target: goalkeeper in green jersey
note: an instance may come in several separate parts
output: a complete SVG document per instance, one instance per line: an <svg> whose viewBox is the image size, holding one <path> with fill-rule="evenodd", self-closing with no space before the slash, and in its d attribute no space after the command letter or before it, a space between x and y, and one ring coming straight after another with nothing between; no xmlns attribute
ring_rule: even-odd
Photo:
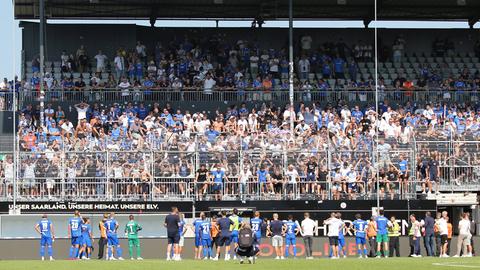
<svg viewBox="0 0 480 270"><path fill-rule="evenodd" d="M133 248L136 247L137 253L137 260L144 260L141 256L141 252L140 243L138 236L138 231L142 230L142 227L134 220L134 216L130 214L129 218L129 222L126 224L125 229L125 236L128 236L129 250L129 252L131 260L134 260L133 252Z"/></svg>

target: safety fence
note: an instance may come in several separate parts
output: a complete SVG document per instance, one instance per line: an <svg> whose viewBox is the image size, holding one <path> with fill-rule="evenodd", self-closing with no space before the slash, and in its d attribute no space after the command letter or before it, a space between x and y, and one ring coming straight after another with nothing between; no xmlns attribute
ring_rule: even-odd
<svg viewBox="0 0 480 270"><path fill-rule="evenodd" d="M413 149L393 149L384 154L373 151L360 151L342 150L333 148L326 150L280 150L276 151L258 150L218 151L115 151L89 152L61 151L33 152L0 153L0 175L2 180L0 188L0 199L7 200L57 200L125 200L129 201L168 200L254 200L277 199L287 200L308 199L372 199L378 196L386 199L409 198L417 198L422 190L422 179L415 174L416 161ZM208 173L207 179L198 178L197 172L202 165Z"/></svg>
<svg viewBox="0 0 480 270"><path fill-rule="evenodd" d="M417 171L417 179L427 182L427 181L434 185L439 185L439 189L445 191L475 191L479 189L480 167L480 141L463 141L451 138L450 140L436 141L416 141Z"/></svg>

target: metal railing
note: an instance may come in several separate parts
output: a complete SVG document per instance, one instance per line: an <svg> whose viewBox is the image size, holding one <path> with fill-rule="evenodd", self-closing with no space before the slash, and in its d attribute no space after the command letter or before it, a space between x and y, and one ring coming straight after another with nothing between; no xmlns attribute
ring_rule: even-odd
<svg viewBox="0 0 480 270"><path fill-rule="evenodd" d="M435 185L439 185L439 189L443 191L477 191L480 187L479 179L480 177L480 141L463 141L452 138L450 140L436 141L416 141L416 154L419 164L428 168L425 172L425 168L420 168L424 171L417 171L417 179L425 182L435 177ZM432 159L437 162L438 169L435 173L430 171L429 163Z"/></svg>
<svg viewBox="0 0 480 270"><path fill-rule="evenodd" d="M65 150L41 152L19 152L14 156L10 153L3 153L0 160L1 176L0 199L9 200L16 195L16 200L156 200L212 200L317 199L350 199L375 198L377 193L386 199L407 198L417 197L420 190L414 168L415 152L411 149L394 149L376 159L375 151L350 151L331 148L327 150L296 150L270 151L262 150L196 151L192 152L178 151L122 151L78 152ZM210 171L215 170L218 164L225 173L221 183L215 183L213 177L209 177L206 183L196 183L195 172L203 164ZM314 179L306 177L307 164L312 156L317 164L321 172ZM266 182L262 183L256 177L258 170L267 169L270 174ZM299 173L293 179L287 170L290 165ZM377 169L381 172L380 189L377 188ZM19 165L13 178L12 161ZM402 169L399 163L405 159L408 165ZM248 171L252 174L248 179L240 176ZM396 174L390 178L389 172ZM404 179L399 175L407 175Z"/></svg>
<svg viewBox="0 0 480 270"><path fill-rule="evenodd" d="M20 90L17 97L19 107L41 101L52 103L59 102L73 102L77 103L81 101L109 103L166 101L173 102L193 101L198 102L267 102L271 101L283 103L289 102L289 96L288 89L274 89L270 90L256 89L215 89L211 91L206 91L201 88L175 89L170 88L152 89L135 88L127 89L117 89L100 88L79 90L63 89L56 89L46 90L43 99L38 90ZM479 100L480 92L476 89L430 89L419 88L415 89L391 89L379 90L379 100L387 100L398 103L413 102L419 103L442 102L475 102ZM375 100L375 92L371 89L337 87L323 90L318 89L306 90L298 89L294 90L294 101L330 103L343 102L359 104L368 104ZM9 92L0 92L0 110L12 110L13 94Z"/></svg>

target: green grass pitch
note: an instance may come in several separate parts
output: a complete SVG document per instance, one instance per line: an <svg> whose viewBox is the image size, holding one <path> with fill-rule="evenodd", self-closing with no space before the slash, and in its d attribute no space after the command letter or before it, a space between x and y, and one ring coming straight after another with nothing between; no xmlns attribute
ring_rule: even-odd
<svg viewBox="0 0 480 270"><path fill-rule="evenodd" d="M334 260L324 258L312 260L299 259L284 260L260 259L253 265L245 264L241 265L238 261L202 261L184 260L180 262L168 262L164 260L124 261L100 261L96 260L86 261L68 261L60 260L51 262L49 261L40 261L8 260L0 261L0 269L11 270L21 269L36 270L94 270L98 269L103 270L181 270L215 270L220 269L224 270L235 269L284 270L304 270L313 269L317 270L321 269L330 270L372 270L376 269L383 270L425 270L462 269L469 268L471 269L480 268L480 258L399 258L377 259L361 259L353 258Z"/></svg>

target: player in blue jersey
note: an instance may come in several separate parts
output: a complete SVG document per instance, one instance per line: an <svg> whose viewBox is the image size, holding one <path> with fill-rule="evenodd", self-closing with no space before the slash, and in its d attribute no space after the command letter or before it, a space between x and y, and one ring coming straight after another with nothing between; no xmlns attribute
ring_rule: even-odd
<svg viewBox="0 0 480 270"><path fill-rule="evenodd" d="M71 240L71 246L69 254L69 258L72 259L76 259L78 255L79 248L81 243L81 226L83 222L83 221L78 210L77 209L74 213L74 217L70 218L68 224L68 236Z"/></svg>
<svg viewBox="0 0 480 270"><path fill-rule="evenodd" d="M203 253L203 258L204 260L208 260L209 258L213 258L212 253L212 247L211 226L211 222L207 220L206 219L205 215L203 215L202 217L201 215L202 221L200 227L200 235L202 243Z"/></svg>
<svg viewBox="0 0 480 270"><path fill-rule="evenodd" d="M368 257L368 252L366 242L366 231L368 223L368 222L362 219L360 214L356 214L355 216L356 220L352 222L351 227L354 230L357 248L357 253L359 257L359 258Z"/></svg>
<svg viewBox="0 0 480 270"><path fill-rule="evenodd" d="M83 218L83 223L81 226L82 235L81 240L81 247L79 251L78 258L81 256L82 259L90 260L93 244L93 238L92 229L89 218Z"/></svg>
<svg viewBox="0 0 480 270"><path fill-rule="evenodd" d="M250 225L254 235L254 246L255 244L258 248L261 242L262 232L263 221L260 217L260 212L256 211L254 214L254 219L253 217L250 221Z"/></svg>
<svg viewBox="0 0 480 270"><path fill-rule="evenodd" d="M381 253L381 246L383 242L384 247L383 252L384 250L384 257L388 259L389 251L389 243L387 227L389 226L389 220L384 216L383 211L384 210L379 210L379 216L375 218L377 233L376 239L377 243L377 258L380 258L382 254Z"/></svg>
<svg viewBox="0 0 480 270"><path fill-rule="evenodd" d="M187 229L187 228L185 220L185 215L182 213L181 215L180 213L179 231L180 238L178 246L178 253L181 260L181 254L183 253L184 241L185 237L184 236Z"/></svg>
<svg viewBox="0 0 480 270"><path fill-rule="evenodd" d="M300 229L300 226L298 222L293 220L293 215L288 215L288 220L284 222L284 227L285 225L286 229L285 235L286 233L285 257L287 257L288 259L290 247L291 245L293 248L293 257L295 258L297 254L296 241L296 236Z"/></svg>
<svg viewBox="0 0 480 270"><path fill-rule="evenodd" d="M342 256L343 253L343 258L347 258L346 244L345 239L345 233L344 228L345 230L345 224L341 217L341 213L337 213L337 218L341 221L341 225L339 229L339 233L338 244L339 242L338 249L339 249L338 252L339 256Z"/></svg>
<svg viewBox="0 0 480 270"><path fill-rule="evenodd" d="M202 219L204 219L206 213L202 212L200 214L200 219L196 219L193 223L192 225L195 237L195 259L201 259L202 248L201 235L201 224L203 223Z"/></svg>
<svg viewBox="0 0 480 270"><path fill-rule="evenodd" d="M52 222L48 219L47 215L43 214L42 218L35 226L35 231L40 234L41 238L40 243L40 251L41 261L45 260L45 248L47 248L50 261L54 260L53 257L52 243L54 242L54 231Z"/></svg>
<svg viewBox="0 0 480 270"><path fill-rule="evenodd" d="M117 232L119 225L117 221L115 219L115 214L112 212L109 217L110 218L105 221L105 226L107 234L107 260L116 260L116 259L113 254L117 254L118 260L124 260L122 257L122 250L117 236Z"/></svg>

